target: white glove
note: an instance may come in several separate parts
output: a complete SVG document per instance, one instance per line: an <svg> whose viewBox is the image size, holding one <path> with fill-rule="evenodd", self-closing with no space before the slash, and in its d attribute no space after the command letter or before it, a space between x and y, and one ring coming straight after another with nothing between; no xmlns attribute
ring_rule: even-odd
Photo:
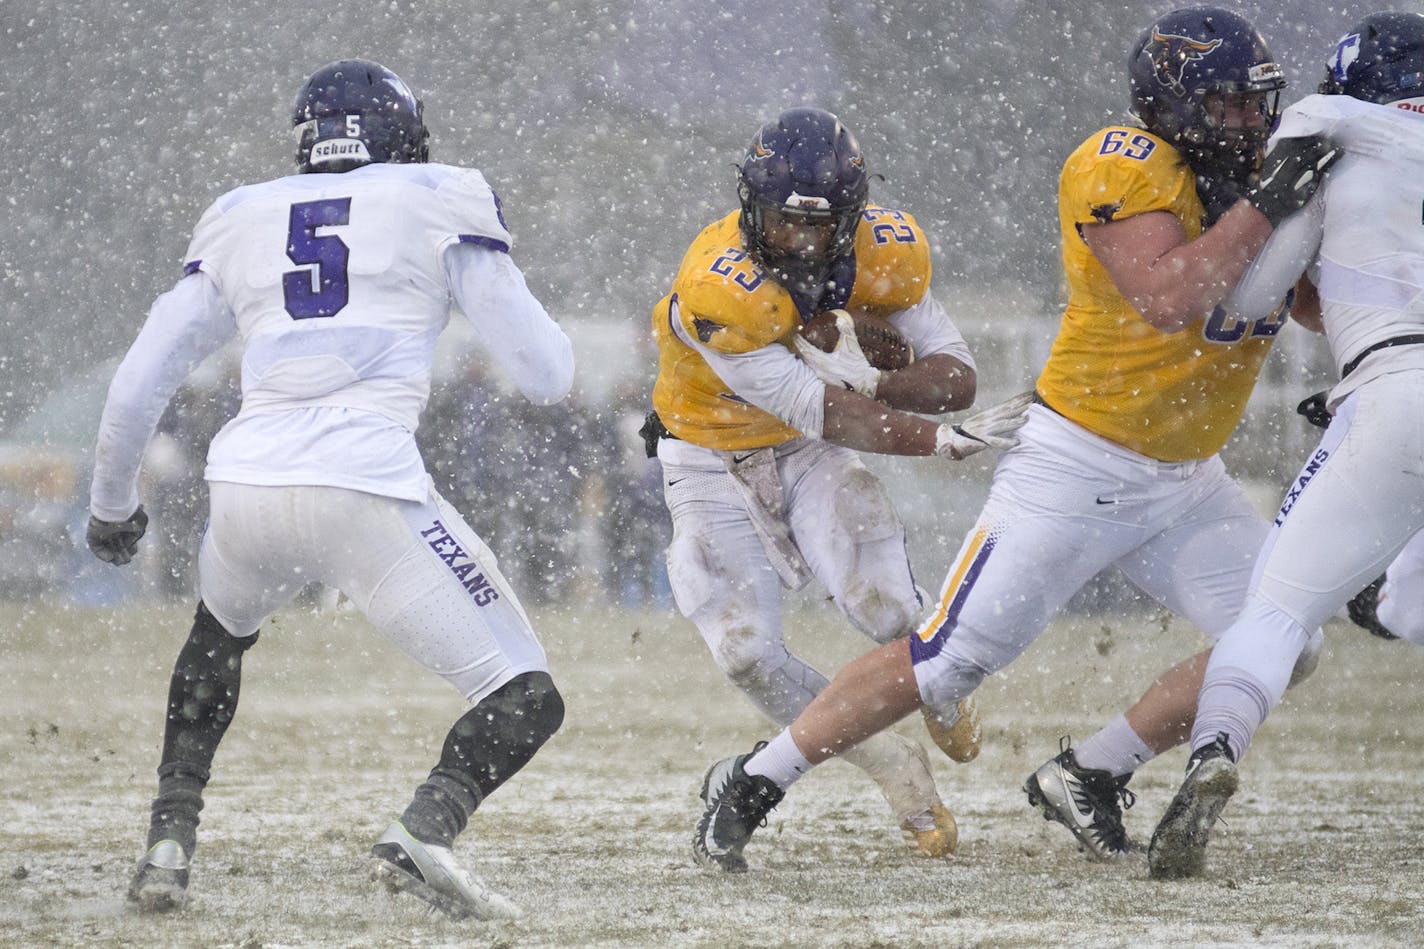
<svg viewBox="0 0 1424 949"><path fill-rule="evenodd" d="M1011 435L1027 421L1027 408L1033 400L1034 392L1028 391L970 416L958 424L944 423L937 430L935 455L960 460L988 448L1006 449L1014 446L1019 442Z"/></svg>
<svg viewBox="0 0 1424 949"><path fill-rule="evenodd" d="M845 310L836 310L836 323L839 335L835 349L826 353L798 334L793 338L796 349L802 360L828 385L850 389L870 398L875 398L882 372L869 364L855 335L854 321Z"/></svg>

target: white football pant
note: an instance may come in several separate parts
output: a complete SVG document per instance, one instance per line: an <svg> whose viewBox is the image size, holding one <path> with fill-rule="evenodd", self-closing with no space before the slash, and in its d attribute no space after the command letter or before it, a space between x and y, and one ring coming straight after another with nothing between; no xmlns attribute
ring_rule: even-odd
<svg viewBox="0 0 1424 949"><path fill-rule="evenodd" d="M1034 405L1016 446L1001 457L986 504L950 569L939 602L910 643L921 698L935 710L950 711L987 676L1005 667L1038 638L1051 618L1095 575L1114 564L1144 593L1215 638L1228 627L1244 603L1257 552L1266 536L1267 525L1217 457L1180 463L1158 462L1098 437L1042 406Z"/></svg>
<svg viewBox="0 0 1424 949"><path fill-rule="evenodd" d="M1225 731L1239 759L1255 731L1284 694L1288 672L1307 639L1305 632L1337 612L1355 593L1381 573L1424 527L1424 370L1381 375L1351 394L1338 406L1333 421L1287 491L1261 558L1247 607L1215 648L1207 669L1192 738L1198 748Z"/></svg>
<svg viewBox="0 0 1424 949"><path fill-rule="evenodd" d="M500 573L492 551L433 488L423 504L325 486L262 486L212 482L209 524L199 549L199 593L210 611L233 636L248 636L313 580L342 591L387 639L421 665L446 679L473 704L522 673L547 670L547 660L520 603Z"/></svg>
<svg viewBox="0 0 1424 949"><path fill-rule="evenodd" d="M782 585L720 455L680 440L662 439L659 450L674 533L667 555L670 584L680 611L697 626L722 673L777 725L788 726L829 680L786 647L782 617ZM853 451L816 440L800 439L775 449L791 536L808 568L854 627L880 644L907 634L923 606L909 566L903 526L883 485ZM868 772L899 818L918 813L939 800L917 744L885 731L840 756Z"/></svg>

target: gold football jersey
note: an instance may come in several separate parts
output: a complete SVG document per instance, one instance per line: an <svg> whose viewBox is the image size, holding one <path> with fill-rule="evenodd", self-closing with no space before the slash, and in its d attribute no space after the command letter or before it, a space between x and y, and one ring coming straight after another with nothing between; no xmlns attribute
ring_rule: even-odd
<svg viewBox="0 0 1424 949"><path fill-rule="evenodd" d="M780 444L801 435L774 416L739 397L715 373L697 350L680 339L670 321L676 316L684 333L713 351L731 354L746 353L775 343L791 347L792 339L810 313L800 314L790 294L754 264L741 244L737 211L702 230L685 254L670 293L653 308L652 327L659 350L659 370L652 401L665 427L679 438L712 449L737 450ZM856 269L846 309L884 317L919 303L928 290L931 272L928 242L911 214L891 209L868 207L857 229L854 248Z"/></svg>
<svg viewBox="0 0 1424 949"><path fill-rule="evenodd" d="M1158 136L1134 127L1109 127L1089 137L1065 162L1059 186L1060 238L1069 298L1051 353L1036 386L1051 408L1092 432L1143 455L1168 462L1207 458L1221 449L1240 420L1264 358L1287 316L1284 306L1269 318L1256 321L1237 320L1221 307L1173 333L1152 326L1126 300L1081 237L1080 226L1164 210L1181 219L1189 240L1200 236L1204 211L1196 192L1194 175L1176 150Z"/></svg>

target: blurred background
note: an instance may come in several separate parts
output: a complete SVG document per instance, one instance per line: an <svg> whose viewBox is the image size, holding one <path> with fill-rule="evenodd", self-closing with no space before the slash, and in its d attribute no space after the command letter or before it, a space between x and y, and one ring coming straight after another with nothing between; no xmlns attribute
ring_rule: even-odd
<svg viewBox="0 0 1424 949"><path fill-rule="evenodd" d="M175 282L190 233L204 207L230 187L291 172L290 101L308 74L327 61L359 55L393 68L424 98L434 160L481 167L500 195L529 284L574 339L579 365L576 399L544 410L513 396L453 320L421 438L438 485L490 542L520 594L536 604L599 594L631 606L668 606L661 556L668 531L657 472L636 437L655 369L648 318L699 228L736 207L733 166L756 129L788 105L809 104L835 110L857 135L877 179L871 200L912 211L933 240L934 291L969 338L979 363L981 404L1028 387L1047 352L1061 307L1055 200L1060 161L1091 131L1126 117L1125 51L1143 27L1173 4L1068 0L1051 5L1013 0L890 0L870 3L659 0L555 0L547 3L396 0L370 5L240 0L209 4L49 2L0 4L5 50L0 102L8 142L0 254L0 598L65 597L81 603L191 594L191 556L206 505L201 473L206 441L236 408L233 353L224 351L200 369L174 402L147 457L144 499L155 519L137 571L107 569L82 550L89 458L106 384L154 298ZM1315 436L1292 412L1296 401L1330 381L1324 347L1294 326L1283 334L1227 458L1268 510ZM922 580L935 584L981 504L992 463L953 466L875 458L871 465L893 482ZM1322 0L1235 4L1257 24L1288 72L1287 104L1314 90L1334 41L1364 10ZM1130 594L1110 575L1080 596L1080 607L1119 602Z"/></svg>

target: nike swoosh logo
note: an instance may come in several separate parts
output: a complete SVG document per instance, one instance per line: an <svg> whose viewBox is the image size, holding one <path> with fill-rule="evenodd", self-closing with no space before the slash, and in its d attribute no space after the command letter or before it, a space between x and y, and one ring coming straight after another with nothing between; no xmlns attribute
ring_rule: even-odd
<svg viewBox="0 0 1424 949"><path fill-rule="evenodd" d="M1105 499L1101 497L1096 498L1096 503L1100 505L1106 505L1119 503L1117 499Z"/></svg>
<svg viewBox="0 0 1424 949"><path fill-rule="evenodd" d="M739 456L734 454L732 459L735 464L741 464L746 460L754 456L757 452L752 452L745 455Z"/></svg>
<svg viewBox="0 0 1424 949"><path fill-rule="evenodd" d="M1091 829L1093 825L1094 813L1091 807L1086 808L1077 800L1076 796L1070 795L1070 803L1072 807L1073 816L1078 826L1084 829Z"/></svg>
<svg viewBox="0 0 1424 949"><path fill-rule="evenodd" d="M671 487L686 479L685 478L680 478L674 479L667 481L667 486Z"/></svg>

